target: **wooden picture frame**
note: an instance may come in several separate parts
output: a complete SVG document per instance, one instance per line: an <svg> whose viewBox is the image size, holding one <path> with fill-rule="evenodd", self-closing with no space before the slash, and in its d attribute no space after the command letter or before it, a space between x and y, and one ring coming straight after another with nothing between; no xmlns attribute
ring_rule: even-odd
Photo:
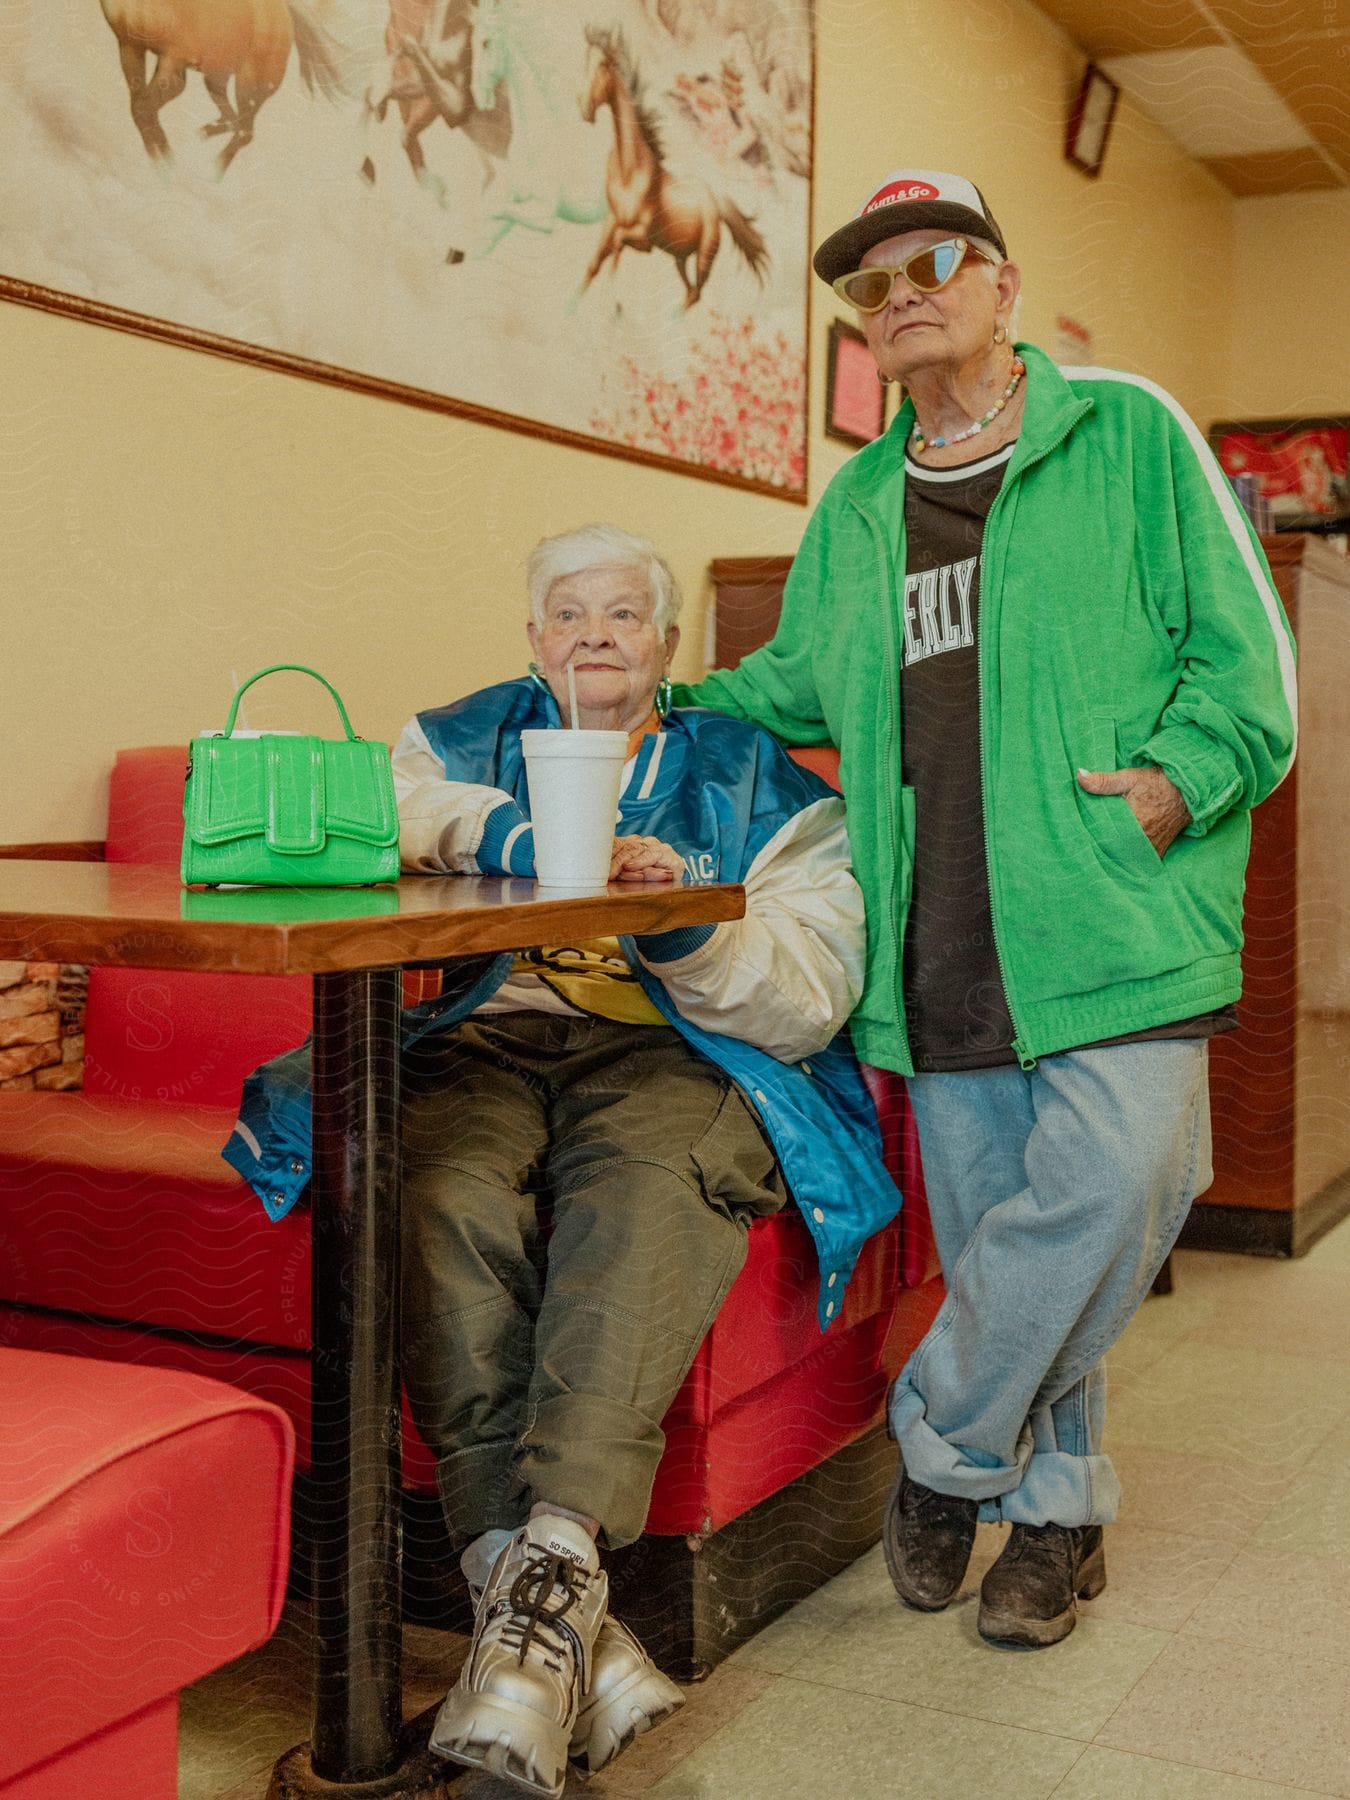
<svg viewBox="0 0 1350 1800"><path fill-rule="evenodd" d="M830 322L827 355L824 429L827 436L857 448L874 441L885 431L888 387L881 383L864 332L837 317Z"/></svg>
<svg viewBox="0 0 1350 1800"><path fill-rule="evenodd" d="M736 34L737 0L709 0L675 13L638 0L384 0L180 0L150 13L219 40L182 49L186 65L132 91L136 63L151 77L158 55L131 0L11 0L13 55L0 66L0 299L358 391L806 504L809 222L814 126L814 0L762 0L757 32ZM624 133L663 208L648 243L618 232L611 162ZM265 37L281 49L266 81L220 60Z"/></svg>
<svg viewBox="0 0 1350 1800"><path fill-rule="evenodd" d="M1120 93L1120 87L1096 63L1088 63L1070 111L1065 140L1065 158L1087 175L1096 177L1101 170Z"/></svg>
<svg viewBox="0 0 1350 1800"><path fill-rule="evenodd" d="M1218 421L1212 425L1207 438L1227 477L1253 476L1259 493L1267 504L1275 532L1303 531L1329 535L1350 532L1350 415L1319 415L1280 419Z"/></svg>

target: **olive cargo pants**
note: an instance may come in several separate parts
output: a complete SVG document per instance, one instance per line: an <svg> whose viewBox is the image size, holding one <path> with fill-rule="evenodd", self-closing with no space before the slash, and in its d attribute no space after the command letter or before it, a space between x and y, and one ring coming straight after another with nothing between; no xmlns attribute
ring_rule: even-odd
<svg viewBox="0 0 1350 1800"><path fill-rule="evenodd" d="M403 1369L415 1419L438 1459L438 1482L452 1540L460 1546L492 1527L514 1529L540 1500L599 1520L602 1543L616 1548L640 1536L664 1440L660 1423L745 1258L748 1221L781 1206L785 1195L773 1155L754 1113L722 1071L693 1051L673 1028L523 1012L482 1015L413 1048L406 1061L403 1139Z"/></svg>

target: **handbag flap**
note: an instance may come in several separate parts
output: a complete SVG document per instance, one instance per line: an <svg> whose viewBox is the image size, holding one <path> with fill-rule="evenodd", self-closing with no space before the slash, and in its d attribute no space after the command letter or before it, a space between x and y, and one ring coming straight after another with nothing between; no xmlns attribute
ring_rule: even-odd
<svg viewBox="0 0 1350 1800"><path fill-rule="evenodd" d="M317 737L266 736L260 740L263 747L266 803L266 846L275 853L297 855L314 854L324 848L326 803L324 746Z"/></svg>
<svg viewBox="0 0 1350 1800"><path fill-rule="evenodd" d="M326 827L329 833L386 848L397 845L399 832L390 750L388 744L360 739L322 740L327 801Z"/></svg>
<svg viewBox="0 0 1350 1800"><path fill-rule="evenodd" d="M261 739L237 740L216 738L195 740L190 751L189 773L185 793L185 832L194 842L204 845L218 845L241 838L260 835L265 825L266 796Z"/></svg>
<svg viewBox="0 0 1350 1800"><path fill-rule="evenodd" d="M191 751L191 774L185 794L185 826L192 840L206 847L264 835L269 848L283 854L316 854L331 835L386 848L397 844L398 824L388 745L361 740L329 740L268 735L257 739L195 739Z"/></svg>

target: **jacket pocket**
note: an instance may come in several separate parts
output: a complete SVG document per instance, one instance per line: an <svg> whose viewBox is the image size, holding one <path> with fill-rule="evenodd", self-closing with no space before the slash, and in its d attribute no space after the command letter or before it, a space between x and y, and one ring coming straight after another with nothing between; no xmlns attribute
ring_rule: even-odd
<svg viewBox="0 0 1350 1800"><path fill-rule="evenodd" d="M696 1168L705 1202L739 1223L778 1211L788 1196L768 1134L758 1111L733 1080L723 1075L723 1091L713 1118L690 1146L690 1157Z"/></svg>
<svg viewBox="0 0 1350 1800"><path fill-rule="evenodd" d="M1160 874L1164 863L1123 795L1091 795L1078 787L1080 808L1099 852L1106 861L1137 880L1153 880ZM1109 771L1128 766L1128 759L1122 756L1114 717L1099 714L1089 720L1088 758L1080 765L1092 771Z"/></svg>

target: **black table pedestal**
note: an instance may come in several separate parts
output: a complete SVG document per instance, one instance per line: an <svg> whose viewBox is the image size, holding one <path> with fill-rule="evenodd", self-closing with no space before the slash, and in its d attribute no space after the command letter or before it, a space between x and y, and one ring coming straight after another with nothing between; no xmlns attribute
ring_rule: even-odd
<svg viewBox="0 0 1350 1800"><path fill-rule="evenodd" d="M399 1066L401 1031L401 974L397 969L316 975L314 992L312 1598L315 1646L313 1739L288 1753L274 1768L269 1800L336 1794L407 1799L441 1794L460 1771L433 1757L402 1729L399 1316Z"/></svg>
<svg viewBox="0 0 1350 1800"><path fill-rule="evenodd" d="M396 1746L394 1767L389 1774L371 1781L331 1783L316 1774L312 1768L310 1744L301 1744L286 1754L274 1767L266 1800L392 1800L450 1800L459 1782L472 1772L434 1756L425 1746L435 1712L409 1723Z"/></svg>

